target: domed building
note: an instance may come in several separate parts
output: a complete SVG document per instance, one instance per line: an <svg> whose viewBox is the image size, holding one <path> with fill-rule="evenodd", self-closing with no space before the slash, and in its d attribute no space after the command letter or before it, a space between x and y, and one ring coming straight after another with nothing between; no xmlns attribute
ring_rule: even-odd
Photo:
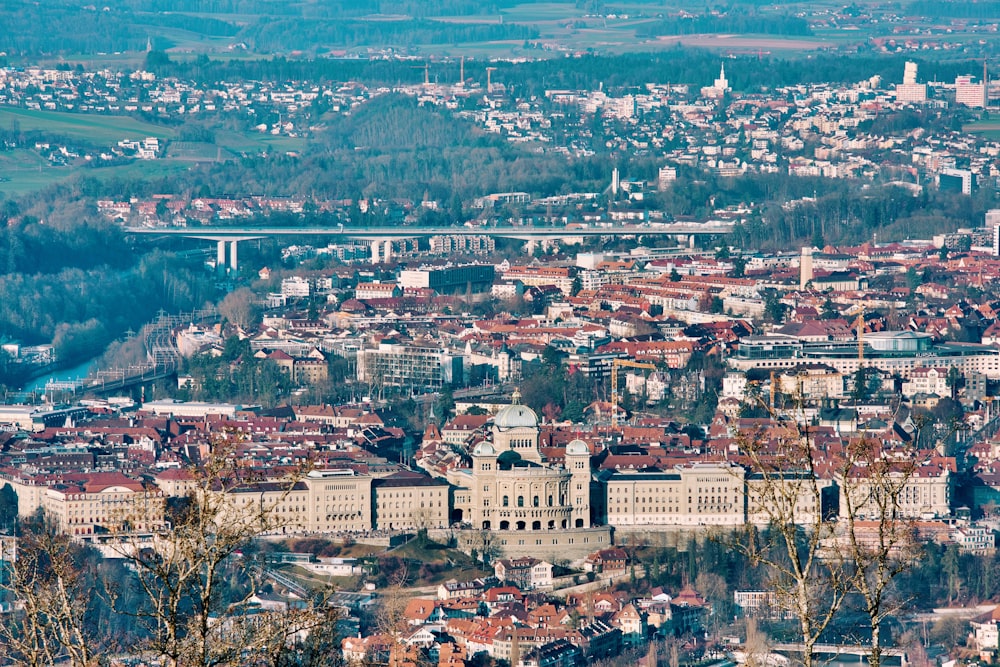
<svg viewBox="0 0 1000 667"><path fill-rule="evenodd" d="M566 447L565 463L546 461L539 448L539 419L532 409L519 403L519 392L514 392L512 404L501 409L494 418L489 440L478 443L471 453L472 467L450 471L448 480L456 486L454 508L456 518L475 532L490 531L499 539L498 547L508 556L522 555L586 553L610 544L609 528L592 528L590 500L591 467L589 446L576 439Z"/></svg>

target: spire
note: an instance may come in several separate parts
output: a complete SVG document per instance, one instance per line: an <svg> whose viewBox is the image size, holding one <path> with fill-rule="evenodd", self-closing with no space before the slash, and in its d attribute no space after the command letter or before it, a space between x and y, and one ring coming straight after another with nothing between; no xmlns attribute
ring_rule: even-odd
<svg viewBox="0 0 1000 667"><path fill-rule="evenodd" d="M724 62L722 62L720 68L720 80L725 80L725 77Z"/></svg>

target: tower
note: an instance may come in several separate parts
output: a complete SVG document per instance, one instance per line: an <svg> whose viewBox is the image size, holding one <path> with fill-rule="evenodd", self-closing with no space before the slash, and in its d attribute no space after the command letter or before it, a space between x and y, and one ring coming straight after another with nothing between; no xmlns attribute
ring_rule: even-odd
<svg viewBox="0 0 1000 667"><path fill-rule="evenodd" d="M591 473L590 450L587 444L581 440L575 439L568 444L566 450L566 467L571 473L569 493L569 502L572 506L571 517L571 528L585 528L590 527L590 489Z"/></svg>
<svg viewBox="0 0 1000 667"><path fill-rule="evenodd" d="M805 290L808 284L812 281L814 276L813 267L813 257L812 259L813 249L810 247L802 247L800 258L800 289Z"/></svg>

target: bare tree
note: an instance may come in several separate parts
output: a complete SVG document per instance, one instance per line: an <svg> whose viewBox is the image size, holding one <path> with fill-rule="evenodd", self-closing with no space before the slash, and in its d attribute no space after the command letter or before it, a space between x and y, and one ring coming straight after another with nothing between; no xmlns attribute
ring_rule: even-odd
<svg viewBox="0 0 1000 667"><path fill-rule="evenodd" d="M758 627L756 618L749 616L746 620L746 635L744 646L745 664L749 667L766 667L768 664L768 659L771 649L770 643L766 633L760 630Z"/></svg>
<svg viewBox="0 0 1000 667"><path fill-rule="evenodd" d="M256 324L260 316L260 308L258 304L256 295L248 288L239 288L229 293L219 305L219 311L221 315L234 324L244 330L248 330Z"/></svg>
<svg viewBox="0 0 1000 667"><path fill-rule="evenodd" d="M840 514L844 521L844 535L837 541L844 559L852 562L854 567L853 586L861 596L869 622L872 643L868 656L869 667L880 667L883 650L880 629L883 621L898 610L902 602L891 596L893 580L920 558L921 553L911 513L904 508L904 497L920 463L920 452L914 445L891 451L884 450L880 441L866 437L858 437L849 444L838 474L840 486Z"/></svg>
<svg viewBox="0 0 1000 667"><path fill-rule="evenodd" d="M252 655L261 659L274 654L277 646L290 643L323 617L319 610L305 608L297 613L258 613L250 603L259 590L264 569L240 553L256 537L287 525L280 508L298 480L298 475L274 484L250 479L229 456L226 446L219 445L211 458L193 472L193 488L184 504L170 514L171 526L157 535L151 546L132 533L120 533L114 547L131 563L141 602L136 609L117 607L120 612L133 615L148 635L148 650L167 665L209 666L241 663ZM113 601L120 600L119 592L112 588Z"/></svg>
<svg viewBox="0 0 1000 667"><path fill-rule="evenodd" d="M747 513L750 520L743 535L732 541L731 546L745 554L753 565L764 565L769 573L778 608L796 620L803 647L802 664L811 667L814 661L814 647L835 617L850 589L850 574L839 559L826 557L824 546L833 533L835 524L823 513L823 484L818 475L813 443L806 425L787 421L778 429L739 434L737 443L747 465L746 488Z"/></svg>
<svg viewBox="0 0 1000 667"><path fill-rule="evenodd" d="M97 578L93 559L88 559L82 546L74 544L67 535L62 534L42 516L39 520L25 523L17 540L16 551L3 555L8 566L6 583L2 587L15 604L15 610L0 626L0 639L5 647L7 659L13 664L28 667L45 667L57 663L80 667L90 667L107 647L86 623L91 587Z"/></svg>

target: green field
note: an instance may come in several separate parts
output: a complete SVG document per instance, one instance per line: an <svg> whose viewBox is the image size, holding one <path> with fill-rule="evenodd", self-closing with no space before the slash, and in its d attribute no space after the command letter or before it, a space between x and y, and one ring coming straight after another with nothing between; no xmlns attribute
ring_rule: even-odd
<svg viewBox="0 0 1000 667"><path fill-rule="evenodd" d="M39 155L29 150L0 151L0 192L9 195L19 195L37 190L66 178L75 171L70 167L53 167Z"/></svg>
<svg viewBox="0 0 1000 667"><path fill-rule="evenodd" d="M1000 139L1000 114L994 113L988 113L985 118L962 126L962 131L968 133L976 134L988 139L993 140Z"/></svg>
<svg viewBox="0 0 1000 667"><path fill-rule="evenodd" d="M119 116L48 111L14 108L0 108L0 127L9 128L16 122L22 131L39 130L67 136L87 143L110 146L125 138L137 139L146 137L171 138L177 135L175 129L141 121L127 116Z"/></svg>
<svg viewBox="0 0 1000 667"><path fill-rule="evenodd" d="M152 178L179 173L200 162L224 161L244 153L302 151L307 144L305 139L250 132L246 133L220 130L216 136L216 143L190 142L170 142L164 159L134 162L130 164L105 167L86 167L82 162L69 166L54 166L34 151L28 149L0 152L0 193L10 196L23 195L79 174L99 178ZM152 136L169 140L177 136L177 129L146 122L131 117L6 108L0 108L0 127L8 129L16 125L23 131L39 131L61 136L97 147L111 147L124 138L137 139Z"/></svg>

